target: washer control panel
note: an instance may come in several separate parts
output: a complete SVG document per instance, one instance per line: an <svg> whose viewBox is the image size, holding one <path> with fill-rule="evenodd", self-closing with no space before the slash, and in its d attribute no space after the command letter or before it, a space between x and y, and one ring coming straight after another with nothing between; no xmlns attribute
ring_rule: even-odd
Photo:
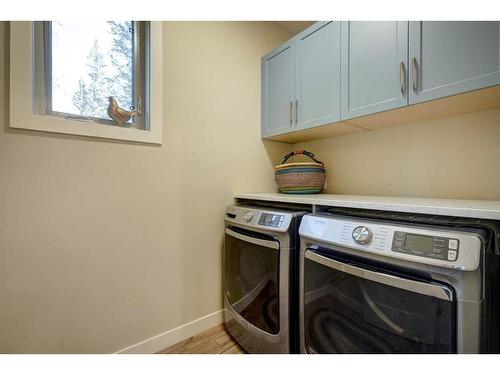
<svg viewBox="0 0 500 375"><path fill-rule="evenodd" d="M448 261L453 262L457 260L459 251L460 240L456 238L434 236L430 236L399 231L395 231L394 233L391 250L395 252Z"/></svg>
<svg viewBox="0 0 500 375"><path fill-rule="evenodd" d="M440 227L421 227L408 224L377 221L372 221L319 214L308 214L303 217L300 226L299 233L302 239L307 239L305 246L318 242L318 246L328 247L332 245L337 249L351 249L359 254L384 256L437 266L465 270L475 270L479 265L481 249L483 245L479 236L473 233Z"/></svg>

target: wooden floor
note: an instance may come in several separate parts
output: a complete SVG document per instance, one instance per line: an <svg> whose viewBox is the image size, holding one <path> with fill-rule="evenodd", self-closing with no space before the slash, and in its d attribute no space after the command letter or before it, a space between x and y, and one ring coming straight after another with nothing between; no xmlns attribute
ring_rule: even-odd
<svg viewBox="0 0 500 375"><path fill-rule="evenodd" d="M230 335L225 328L224 324L220 324L210 329L200 333L176 344L160 351L156 354L241 354L246 353Z"/></svg>

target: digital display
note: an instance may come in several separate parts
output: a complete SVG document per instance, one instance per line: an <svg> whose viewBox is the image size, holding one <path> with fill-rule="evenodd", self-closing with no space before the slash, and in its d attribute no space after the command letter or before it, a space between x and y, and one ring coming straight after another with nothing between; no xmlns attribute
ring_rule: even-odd
<svg viewBox="0 0 500 375"><path fill-rule="evenodd" d="M280 215L266 214L263 213L260 218L259 223L261 225L275 227L279 227L283 221L284 216Z"/></svg>
<svg viewBox="0 0 500 375"><path fill-rule="evenodd" d="M457 260L459 249L459 240L454 238L413 234L397 231L394 234L391 250L399 253L447 261L453 262Z"/></svg>
<svg viewBox="0 0 500 375"><path fill-rule="evenodd" d="M433 249L433 237L422 236L407 234L406 237L405 246L406 248L423 250L425 251L429 251Z"/></svg>

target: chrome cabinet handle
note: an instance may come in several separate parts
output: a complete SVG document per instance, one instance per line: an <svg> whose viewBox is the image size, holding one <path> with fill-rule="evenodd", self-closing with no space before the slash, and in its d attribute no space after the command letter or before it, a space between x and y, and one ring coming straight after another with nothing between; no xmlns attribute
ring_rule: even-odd
<svg viewBox="0 0 500 375"><path fill-rule="evenodd" d="M294 125L293 124L293 115L292 117L293 109L293 103L294 102L290 101L289 112L289 118L290 126Z"/></svg>
<svg viewBox="0 0 500 375"><path fill-rule="evenodd" d="M404 62L401 62L400 65L400 90L402 95L404 96L405 94L406 89L405 88L405 66Z"/></svg>
<svg viewBox="0 0 500 375"><path fill-rule="evenodd" d="M416 58L412 58L412 87L414 92L416 93L418 88L418 67Z"/></svg>
<svg viewBox="0 0 500 375"><path fill-rule="evenodd" d="M295 100L295 125L299 124L298 123L298 100Z"/></svg>

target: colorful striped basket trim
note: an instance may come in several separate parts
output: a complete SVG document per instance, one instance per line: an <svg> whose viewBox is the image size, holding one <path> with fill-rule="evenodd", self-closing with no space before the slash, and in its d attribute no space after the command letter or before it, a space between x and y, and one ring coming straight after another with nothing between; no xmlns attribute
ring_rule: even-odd
<svg viewBox="0 0 500 375"><path fill-rule="evenodd" d="M292 168L280 170L278 170L274 173L276 174L297 173L304 173L313 172L311 173L325 172L325 170L323 167L319 167L317 168Z"/></svg>
<svg viewBox="0 0 500 375"><path fill-rule="evenodd" d="M324 186L326 178L326 171L323 163L316 159L315 158L314 154L303 150L297 150L286 155L281 163L275 167L275 180L281 193L290 194L311 194L320 193ZM306 162L287 163L288 159L298 154L301 154L309 157L312 161Z"/></svg>
<svg viewBox="0 0 500 375"><path fill-rule="evenodd" d="M311 189L303 188L281 188L279 189L281 193L290 194L312 194L321 192L322 189L320 188Z"/></svg>
<svg viewBox="0 0 500 375"><path fill-rule="evenodd" d="M324 165L323 164L308 162L298 162L294 163L280 164L275 166L275 169L298 166L299 167L304 167L308 166L313 167L317 166L320 167L324 167Z"/></svg>

